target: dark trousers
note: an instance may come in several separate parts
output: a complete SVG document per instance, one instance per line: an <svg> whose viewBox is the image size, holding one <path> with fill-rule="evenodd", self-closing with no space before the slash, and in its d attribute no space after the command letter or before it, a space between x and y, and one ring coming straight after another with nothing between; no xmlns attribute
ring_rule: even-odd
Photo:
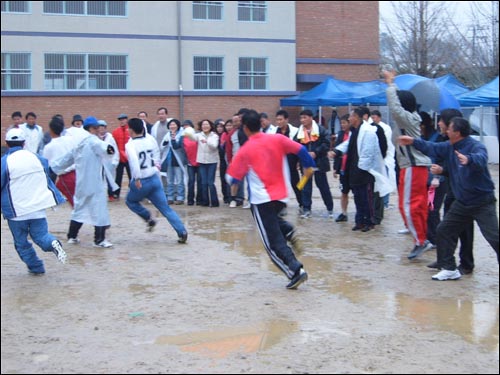
<svg viewBox="0 0 500 375"><path fill-rule="evenodd" d="M73 220L71 220L69 230L67 236L68 239L73 238L77 238L79 231L83 225L84 224ZM101 242L105 239L105 232L107 227L105 226L95 226L94 229L94 242L95 244L99 244Z"/></svg>
<svg viewBox="0 0 500 375"><path fill-rule="evenodd" d="M197 206L201 204L201 176L199 172L199 166L195 166L187 165L188 175L188 192L187 197L188 201L188 205L192 205L196 202ZM195 192L195 183L196 185L196 195Z"/></svg>
<svg viewBox="0 0 500 375"><path fill-rule="evenodd" d="M227 183L225 176L227 168L227 164L224 158L220 158L219 168L221 185L221 189L224 203L230 203L231 200L230 187Z"/></svg>
<svg viewBox="0 0 500 375"><path fill-rule="evenodd" d="M436 231L438 226L441 221L440 215L440 211L444 201L446 194L448 190L448 181L440 182L440 186L435 189L435 193L433 205L434 207L432 211L429 207L427 222L427 238L432 244L436 244Z"/></svg>
<svg viewBox="0 0 500 375"><path fill-rule="evenodd" d="M300 179L299 170L298 172L297 165L297 156L295 155L289 154L288 156L287 154L287 159L289 167L290 177L290 182L296 198L299 207L303 207L302 200L302 193L296 186Z"/></svg>
<svg viewBox="0 0 500 375"><path fill-rule="evenodd" d="M474 269L473 243L474 235L474 224L472 220L470 223L466 224L459 234L460 244L459 254L460 264L465 268L470 270ZM444 201L444 216L447 213L455 199L452 194L447 194Z"/></svg>
<svg viewBox="0 0 500 375"><path fill-rule="evenodd" d="M457 244L459 236L465 226L469 225L474 221L476 221L485 239L492 247L497 255L497 260L499 260L499 237L498 218L496 212L496 202L493 198L492 201L484 204L472 206L466 206L456 200L452 204L437 229L437 262L443 269L450 270L455 270L456 266L454 254Z"/></svg>
<svg viewBox="0 0 500 375"><path fill-rule="evenodd" d="M291 234L294 228L291 224L278 215L286 207L285 203L278 201L272 201L266 203L255 205L251 204L251 210L265 248L273 263L290 279L302 268L302 264L297 260L292 250L287 244L287 236Z"/></svg>
<svg viewBox="0 0 500 375"><path fill-rule="evenodd" d="M384 202L384 197L380 197L380 195L378 192L374 192L373 195L373 216L372 220L373 224L378 225L380 225L384 217L384 211L385 207Z"/></svg>
<svg viewBox="0 0 500 375"><path fill-rule="evenodd" d="M326 172L315 171L314 174L314 180L316 185L320 191L323 201L328 211L333 211L333 200L327 178ZM312 204L312 177L306 184L302 192L302 200L303 208L307 210L311 210Z"/></svg>
<svg viewBox="0 0 500 375"><path fill-rule="evenodd" d="M362 185L350 186L353 193L355 205L356 206L355 223L359 226L372 225L373 209L373 198L372 183Z"/></svg>
<svg viewBox="0 0 500 375"><path fill-rule="evenodd" d="M116 177L115 181L119 188L115 193L116 197L120 196L122 180L123 178L123 172L125 167L127 174L127 175L130 181L131 175L128 161L126 162L119 162L119 163L116 169Z"/></svg>

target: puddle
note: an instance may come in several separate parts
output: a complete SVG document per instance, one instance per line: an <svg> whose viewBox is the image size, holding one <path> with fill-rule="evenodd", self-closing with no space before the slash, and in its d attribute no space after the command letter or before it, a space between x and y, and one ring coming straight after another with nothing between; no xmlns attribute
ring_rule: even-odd
<svg viewBox="0 0 500 375"><path fill-rule="evenodd" d="M397 294L396 297L398 317L410 318L417 324L424 329L446 331L460 336L465 340L470 343L478 344L491 351L499 351L499 312L498 301L494 304L483 302L476 303L467 300L445 299L436 300L417 298L402 294Z"/></svg>
<svg viewBox="0 0 500 375"><path fill-rule="evenodd" d="M260 324L255 326L239 328L230 328L197 332L192 332L174 336L160 336L156 338L154 343L160 345L175 345L185 352L197 353L205 357L216 359L220 359L236 353L253 353L265 350L275 345L286 337L291 333L296 332L298 328L297 322L283 321L278 320Z"/></svg>

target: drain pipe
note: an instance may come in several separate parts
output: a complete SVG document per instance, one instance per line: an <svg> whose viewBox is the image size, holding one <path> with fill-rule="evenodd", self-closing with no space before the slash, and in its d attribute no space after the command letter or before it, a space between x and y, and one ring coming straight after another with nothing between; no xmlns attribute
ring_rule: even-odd
<svg viewBox="0 0 500 375"><path fill-rule="evenodd" d="M182 80L182 20L182 15L181 11L182 1L177 1L177 42L178 64L178 77L179 99L179 120L182 122L184 119L184 100Z"/></svg>

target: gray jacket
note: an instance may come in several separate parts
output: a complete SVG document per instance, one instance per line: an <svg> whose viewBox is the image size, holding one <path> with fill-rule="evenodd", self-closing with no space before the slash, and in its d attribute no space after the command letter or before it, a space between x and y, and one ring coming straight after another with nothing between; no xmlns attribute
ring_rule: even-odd
<svg viewBox="0 0 500 375"><path fill-rule="evenodd" d="M407 135L417 139L421 138L420 126L421 120L420 115L416 112L411 113L405 110L402 106L397 95L397 86L394 84L390 84L386 90L387 98L387 103L393 120L391 126L393 130L392 137L393 141L396 146L396 156L400 168L406 168L414 166L430 166L432 163L429 157L425 155L421 152L415 149L413 145L407 146L400 146L397 138L401 135Z"/></svg>

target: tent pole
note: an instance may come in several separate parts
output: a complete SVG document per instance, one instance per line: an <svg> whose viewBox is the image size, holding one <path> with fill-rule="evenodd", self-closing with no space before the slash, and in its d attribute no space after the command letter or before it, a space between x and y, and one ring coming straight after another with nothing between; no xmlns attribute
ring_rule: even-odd
<svg viewBox="0 0 500 375"><path fill-rule="evenodd" d="M321 124L322 114L322 108L323 107L319 106L318 115L319 113L318 122L318 123L322 125L324 124Z"/></svg>
<svg viewBox="0 0 500 375"><path fill-rule="evenodd" d="M480 142L484 144L483 126L484 112L484 108L481 104L480 109L481 109L480 122Z"/></svg>

